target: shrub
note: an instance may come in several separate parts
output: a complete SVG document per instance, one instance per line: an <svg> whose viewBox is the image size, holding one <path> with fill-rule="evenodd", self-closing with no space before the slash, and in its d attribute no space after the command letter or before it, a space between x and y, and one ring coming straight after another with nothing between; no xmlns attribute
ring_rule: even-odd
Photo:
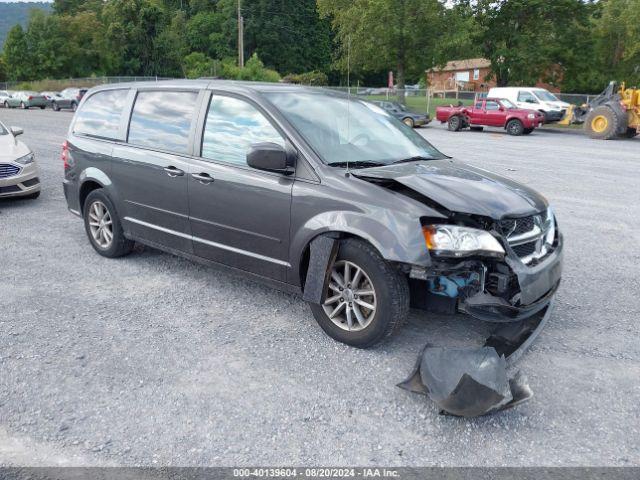
<svg viewBox="0 0 640 480"><path fill-rule="evenodd" d="M312 71L304 73L296 74L290 74L284 77L283 81L289 83L305 85L312 86L324 86L328 85L328 78L326 74L322 72L318 71Z"/></svg>

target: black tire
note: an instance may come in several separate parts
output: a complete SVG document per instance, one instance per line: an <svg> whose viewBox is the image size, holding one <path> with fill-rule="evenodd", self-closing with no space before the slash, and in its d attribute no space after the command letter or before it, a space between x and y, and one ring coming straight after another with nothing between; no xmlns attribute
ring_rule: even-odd
<svg viewBox="0 0 640 480"><path fill-rule="evenodd" d="M623 136L623 137L628 138L633 138L638 135L638 131L634 128L632 128L628 127L627 130Z"/></svg>
<svg viewBox="0 0 640 480"><path fill-rule="evenodd" d="M122 226L113 203L103 189L97 189L90 192L85 200L83 208L83 215L85 226L85 230L92 246L101 255L110 258L120 257L129 254L134 247L134 242L124 237ZM104 248L97 243L91 232L89 223L91 207L95 202L99 202L106 207L112 223L111 223L113 239L108 247Z"/></svg>
<svg viewBox="0 0 640 480"><path fill-rule="evenodd" d="M6 109L10 108L9 104L6 100L4 103L4 108L8 108Z"/></svg>
<svg viewBox="0 0 640 480"><path fill-rule="evenodd" d="M463 124L461 117L457 115L452 115L448 120L448 130L451 131L459 131L462 127L462 122Z"/></svg>
<svg viewBox="0 0 640 480"><path fill-rule="evenodd" d="M505 128L507 132L509 135L518 136L522 135L524 131L524 127L521 121L517 119L513 119L508 121Z"/></svg>
<svg viewBox="0 0 640 480"><path fill-rule="evenodd" d="M584 128L589 137L595 139L601 139L606 140L615 138L618 130L618 124L619 120L613 109L605 105L601 105L590 111L585 119Z"/></svg>
<svg viewBox="0 0 640 480"><path fill-rule="evenodd" d="M411 128L413 128L415 127L415 123L413 119L409 117L405 117L402 121L404 124Z"/></svg>
<svg viewBox="0 0 640 480"><path fill-rule="evenodd" d="M358 331L349 331L339 327L329 317L321 304L310 304L313 315L320 326L329 336L338 341L359 348L369 348L395 333L405 322L409 312L409 289L407 279L382 258L378 252L370 244L358 239L348 239L341 242L336 261L350 261L359 266L368 276L376 293L376 308L371 321L365 327Z"/></svg>
<svg viewBox="0 0 640 480"><path fill-rule="evenodd" d="M52 105L52 109L57 112L61 110L59 106L56 102L53 102Z"/></svg>
<svg viewBox="0 0 640 480"><path fill-rule="evenodd" d="M24 109L28 109L28 108L24 102L21 102L20 104L20 108L24 110Z"/></svg>
<svg viewBox="0 0 640 480"><path fill-rule="evenodd" d="M523 134L526 135L527 135L531 134L534 130L534 128L526 128L523 130Z"/></svg>
<svg viewBox="0 0 640 480"><path fill-rule="evenodd" d="M482 132L484 128L483 126L470 126L470 130L473 131L478 132Z"/></svg>
<svg viewBox="0 0 640 480"><path fill-rule="evenodd" d="M72 102L71 105L71 109L74 113L77 109L77 104L76 102Z"/></svg>
<svg viewBox="0 0 640 480"><path fill-rule="evenodd" d="M38 191L31 194L25 196L22 198L34 200L40 197L40 191Z"/></svg>

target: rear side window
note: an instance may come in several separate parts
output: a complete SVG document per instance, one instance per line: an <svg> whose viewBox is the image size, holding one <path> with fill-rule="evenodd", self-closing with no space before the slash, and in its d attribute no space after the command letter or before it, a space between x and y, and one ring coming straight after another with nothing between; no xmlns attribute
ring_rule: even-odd
<svg viewBox="0 0 640 480"><path fill-rule="evenodd" d="M74 133L89 135L103 138L114 139L118 139L121 115L126 104L126 101L129 90L110 90L98 92L88 98L76 116L74 127Z"/></svg>
<svg viewBox="0 0 640 480"><path fill-rule="evenodd" d="M196 107L198 92L144 91L138 93L133 110L129 128L128 143L187 155L189 146L189 134Z"/></svg>

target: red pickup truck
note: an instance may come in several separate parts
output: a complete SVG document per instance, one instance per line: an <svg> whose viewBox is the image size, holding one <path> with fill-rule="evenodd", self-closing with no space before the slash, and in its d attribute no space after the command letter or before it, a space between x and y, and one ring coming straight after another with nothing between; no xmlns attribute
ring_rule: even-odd
<svg viewBox="0 0 640 480"><path fill-rule="evenodd" d="M537 127L544 123L544 115L535 110L519 109L507 99L488 98L484 99L478 99L472 107L464 106L436 107L436 118L442 123L448 123L448 130L457 131L468 127L472 130L481 131L484 126L497 127L502 127L511 135L529 134Z"/></svg>

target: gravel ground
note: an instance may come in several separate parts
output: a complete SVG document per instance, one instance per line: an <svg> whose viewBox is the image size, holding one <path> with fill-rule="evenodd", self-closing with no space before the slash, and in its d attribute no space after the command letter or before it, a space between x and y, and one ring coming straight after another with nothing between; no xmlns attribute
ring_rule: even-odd
<svg viewBox="0 0 640 480"><path fill-rule="evenodd" d="M0 201L0 464L142 465L459 465L463 466L536 465L640 465L639 384L640 287L636 270L640 264L640 140L599 142L572 131L540 130L528 137L511 138L500 131L451 133L436 124L419 131L446 153L526 183L543 192L555 206L566 241L566 269L555 312L538 341L517 365L528 377L535 396L530 402L506 413L470 420L439 416L432 402L394 387L409 372L424 343L455 344L479 342L488 326L463 316L439 317L413 312L410 323L391 342L366 352L340 345L323 335L303 301L244 279L146 248L117 261L95 255L86 238L81 221L67 211L61 187L62 169L59 153L71 115L67 112L0 110L1 121L26 128L22 140L36 152L42 171L43 193L37 201Z"/></svg>

